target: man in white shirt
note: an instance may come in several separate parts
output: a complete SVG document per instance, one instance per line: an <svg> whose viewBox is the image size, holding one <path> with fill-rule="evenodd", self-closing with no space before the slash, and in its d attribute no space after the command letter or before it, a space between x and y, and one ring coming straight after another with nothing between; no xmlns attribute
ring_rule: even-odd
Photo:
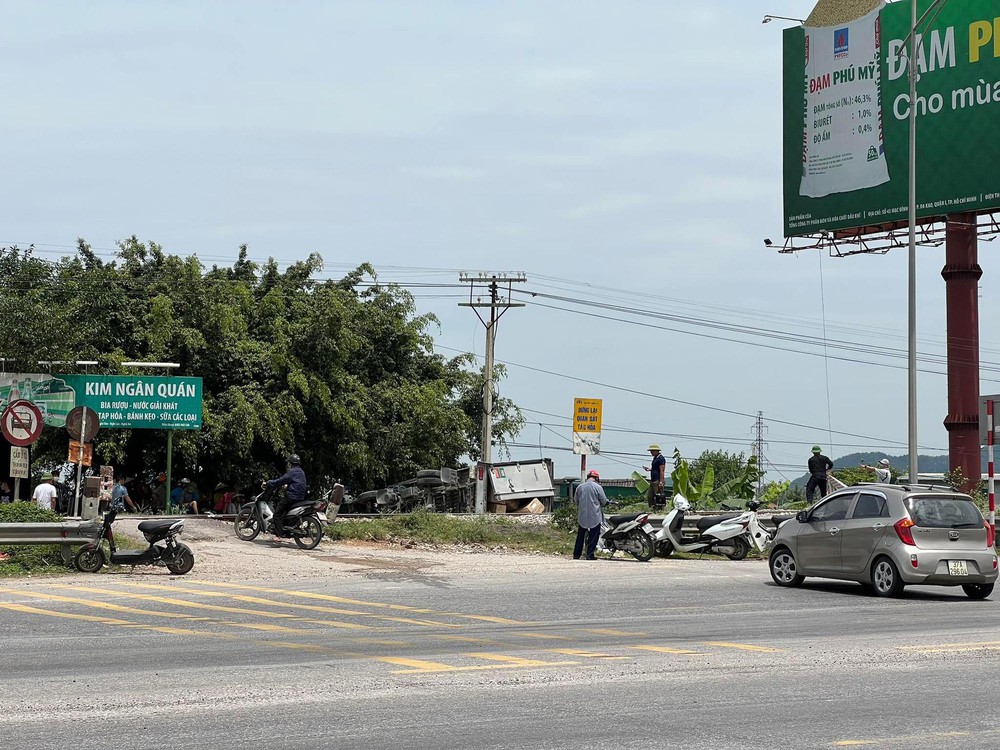
<svg viewBox="0 0 1000 750"><path fill-rule="evenodd" d="M57 490L51 482L53 478L52 474L45 474L42 478L42 482L35 487L32 497L38 507L44 510L56 510Z"/></svg>
<svg viewBox="0 0 1000 750"><path fill-rule="evenodd" d="M879 461L877 466L871 466L863 464L861 468L872 470L875 472L877 483L891 483L891 478L890 463L888 459L884 458Z"/></svg>

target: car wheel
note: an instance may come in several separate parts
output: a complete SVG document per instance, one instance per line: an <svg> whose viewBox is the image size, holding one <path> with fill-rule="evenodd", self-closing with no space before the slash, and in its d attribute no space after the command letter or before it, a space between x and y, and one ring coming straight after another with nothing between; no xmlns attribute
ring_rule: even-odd
<svg viewBox="0 0 1000 750"><path fill-rule="evenodd" d="M969 598L976 599L983 599L990 596L994 588L993 582L988 584L965 584L961 586Z"/></svg>
<svg viewBox="0 0 1000 750"><path fill-rule="evenodd" d="M872 569L872 585L876 596L885 597L895 597L900 595L904 588L904 584L900 576L898 569L893 561L887 557L880 557L875 562Z"/></svg>
<svg viewBox="0 0 1000 750"><path fill-rule="evenodd" d="M806 577L798 573L797 564L793 555L787 548L781 547L774 550L769 557L769 567L772 578L777 585L785 587L793 587L801 585Z"/></svg>

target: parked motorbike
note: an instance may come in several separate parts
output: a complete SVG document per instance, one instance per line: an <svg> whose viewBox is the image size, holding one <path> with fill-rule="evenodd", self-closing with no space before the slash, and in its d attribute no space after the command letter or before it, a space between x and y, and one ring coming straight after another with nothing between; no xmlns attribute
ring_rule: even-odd
<svg viewBox="0 0 1000 750"><path fill-rule="evenodd" d="M648 561L653 557L654 549L653 528L648 522L649 513L631 513L606 517L602 523L597 549L608 551L613 555L616 550L626 552L642 563Z"/></svg>
<svg viewBox="0 0 1000 750"><path fill-rule="evenodd" d="M284 519L284 530L277 536L291 536L299 548L309 550L318 546L323 537L324 529L328 522L326 512L330 492L322 500L307 499L294 503L286 513ZM235 534L243 541L252 541L262 532L274 534L272 502L276 493L271 487L264 487L261 492L241 507L234 523ZM336 486L340 488L342 498L343 488L340 484Z"/></svg>
<svg viewBox="0 0 1000 750"><path fill-rule="evenodd" d="M721 554L733 560L742 560L749 554L751 540L762 552L774 537L760 525L756 511L760 504L751 500L750 510L740 513L732 513L716 516L710 516L699 519L694 532L683 530L684 515L691 509L689 501L681 495L675 495L672 509L666 516L660 529L655 535L656 553L662 556L669 556L675 551L712 553Z"/></svg>
<svg viewBox="0 0 1000 750"><path fill-rule="evenodd" d="M97 573L109 559L112 564L136 566L141 565L165 566L174 575L184 575L192 569L195 561L192 550L186 545L177 541L177 537L182 533L185 521L173 519L140 521L138 528L150 544L144 551L117 550L112 527L118 512L113 508L104 514L103 521L95 534L94 541L83 545L75 555L74 563L80 572ZM103 545L106 539L110 555L105 553Z"/></svg>

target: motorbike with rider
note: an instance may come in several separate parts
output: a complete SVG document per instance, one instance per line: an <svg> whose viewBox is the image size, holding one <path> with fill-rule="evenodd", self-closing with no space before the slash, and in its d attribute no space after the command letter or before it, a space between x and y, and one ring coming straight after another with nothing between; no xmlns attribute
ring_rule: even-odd
<svg viewBox="0 0 1000 750"><path fill-rule="evenodd" d="M284 486L285 490L283 498L279 501L274 510L274 516L272 520L273 532L276 537L282 537L287 535L284 525L284 517L288 510L295 505L306 501L308 487L305 473L301 466L301 458L296 454L291 454L286 461L286 472L281 477L263 482L262 489L268 488L276 492Z"/></svg>

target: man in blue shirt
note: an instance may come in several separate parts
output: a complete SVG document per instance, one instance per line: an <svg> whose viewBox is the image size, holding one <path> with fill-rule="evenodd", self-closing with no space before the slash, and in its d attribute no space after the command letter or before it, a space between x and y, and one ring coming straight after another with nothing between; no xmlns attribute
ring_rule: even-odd
<svg viewBox="0 0 1000 750"><path fill-rule="evenodd" d="M287 460L287 471L282 477L268 481L266 485L275 490L286 487L285 495L275 508L273 522L275 536L281 536L284 532L284 515L292 505L305 499L307 494L307 480L301 465L300 457L296 454L291 454Z"/></svg>
<svg viewBox="0 0 1000 750"><path fill-rule="evenodd" d="M129 492L125 484L125 477L119 475L111 494L111 507L119 512L125 512L126 506L132 513L136 512L136 506L130 497Z"/></svg>
<svg viewBox="0 0 1000 750"><path fill-rule="evenodd" d="M665 500L663 496L663 490L664 484L666 459L660 452L660 447L656 444L651 444L647 450L651 453L652 459L651 466L643 468L650 473L650 483L647 495L647 503L650 508L654 508L663 507Z"/></svg>

